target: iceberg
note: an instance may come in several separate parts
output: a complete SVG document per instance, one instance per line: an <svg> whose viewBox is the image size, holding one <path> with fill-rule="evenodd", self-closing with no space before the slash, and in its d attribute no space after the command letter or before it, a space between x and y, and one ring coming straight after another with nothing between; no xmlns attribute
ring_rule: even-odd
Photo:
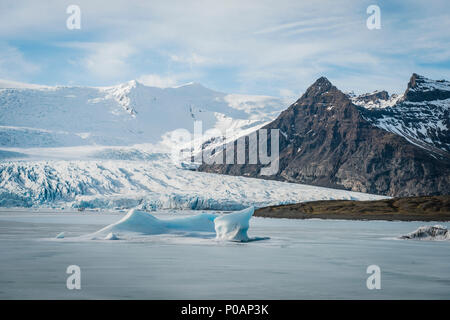
<svg viewBox="0 0 450 320"><path fill-rule="evenodd" d="M267 239L269 238L249 238L247 232L249 228L249 222L254 212L254 207L250 207L240 211L226 214L203 213L196 215L187 217L167 219L159 219L150 213L134 209L130 210L124 217L117 222L111 224L88 236L91 240L112 240L125 239L130 236L137 235L181 234L182 235L196 236L200 235L205 236L216 234L216 240L223 241L229 241L244 242Z"/></svg>
<svg viewBox="0 0 450 320"><path fill-rule="evenodd" d="M247 233L249 226L249 222L254 212L254 207L251 207L235 213L224 215L217 217L214 221L216 235L216 239L221 240L227 240L245 242L250 240Z"/></svg>
<svg viewBox="0 0 450 320"><path fill-rule="evenodd" d="M103 239L108 240L120 240L119 237L118 237L113 233L112 232L110 233Z"/></svg>
<svg viewBox="0 0 450 320"><path fill-rule="evenodd" d="M190 217L177 218L164 220L159 219L149 213L144 211L140 211L136 209L132 209L119 221L103 228L93 234L96 237L111 233L119 237L121 234L134 233L144 235L151 235L162 234L186 231L204 231L209 232L214 231L214 225L213 220L217 217L212 214L204 213Z"/></svg>
<svg viewBox="0 0 450 320"><path fill-rule="evenodd" d="M400 239L408 239L431 240L450 240L450 233L446 227L441 225L435 225L433 226L424 226L420 227L416 230L413 232L400 236Z"/></svg>

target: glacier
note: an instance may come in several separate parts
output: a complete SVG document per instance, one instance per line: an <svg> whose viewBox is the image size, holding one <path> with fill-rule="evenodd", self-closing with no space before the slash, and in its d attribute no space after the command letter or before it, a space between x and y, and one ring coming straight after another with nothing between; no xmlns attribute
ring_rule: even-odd
<svg viewBox="0 0 450 320"><path fill-rule="evenodd" d="M271 181L252 178L222 175L187 170L182 166L172 163L169 155L145 153L132 148L113 149L106 152L91 148L82 155L86 159L74 160L47 160L41 159L13 161L6 159L0 163L0 207L40 207L94 209L125 209L136 208L149 211L164 209L225 210L240 210L250 206L258 207L299 202L304 201L341 199L360 200L380 199L386 197L349 191L276 181ZM129 156L135 160L117 160L116 156L125 159ZM139 160L143 154L146 160ZM55 148L59 153L62 148Z"/></svg>
<svg viewBox="0 0 450 320"><path fill-rule="evenodd" d="M202 213L197 215L185 217L168 219L160 219L149 213L135 209L131 209L122 219L99 230L91 234L79 237L80 239L99 240L123 240L132 239L137 236L142 236L166 234L173 234L193 236L207 237L215 232L216 236L216 240L225 241L245 242L268 239L267 237L249 238L247 232L249 228L249 223L254 211L254 207L250 207L243 210L231 213L224 214ZM57 236L58 240L65 237L61 237Z"/></svg>

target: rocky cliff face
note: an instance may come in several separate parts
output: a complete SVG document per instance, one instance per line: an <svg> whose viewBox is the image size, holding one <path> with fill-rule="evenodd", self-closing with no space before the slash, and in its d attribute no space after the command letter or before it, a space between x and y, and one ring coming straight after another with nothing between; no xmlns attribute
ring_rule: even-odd
<svg viewBox="0 0 450 320"><path fill-rule="evenodd" d="M420 75L414 73L410 79L405 94L404 93L405 100L412 102L420 102L427 101L444 100L450 98L450 82L445 80L432 80L424 77Z"/></svg>
<svg viewBox="0 0 450 320"><path fill-rule="evenodd" d="M272 122L262 129L280 129L279 171L273 176L261 176L260 172L263 165L255 164L202 165L198 170L233 175L240 175L346 189L392 196L402 196L448 194L450 190L450 156L447 151L430 144L431 148L425 148L414 143L403 136L379 125L379 110L370 110L354 104L351 99L330 83L326 78L322 77L309 87L305 94ZM409 102L408 94L413 88L416 92L421 85L418 76L413 75L414 83L410 83L403 102ZM426 97L431 99L432 95L425 93ZM438 92L437 97L446 97ZM419 99L417 94L413 94L414 99ZM386 97L384 93L378 99ZM269 146L271 138L269 134L268 141Z"/></svg>
<svg viewBox="0 0 450 320"><path fill-rule="evenodd" d="M370 111L365 111L364 115L366 119L376 126L387 131L400 135L412 143L420 146L426 150L445 156L445 153L450 153L450 135L449 131L450 123L450 82L442 80L432 80L416 74L413 74L409 82L405 93L401 96L392 104L385 107L373 108L369 107ZM387 101L393 101L392 96L387 99L379 101L386 106ZM357 104L367 108L368 104L361 103Z"/></svg>
<svg viewBox="0 0 450 320"><path fill-rule="evenodd" d="M376 104L382 101L386 101L389 100L389 94L387 91L383 90L384 91L377 91L370 93L368 93L355 97L357 101L361 102L361 104Z"/></svg>

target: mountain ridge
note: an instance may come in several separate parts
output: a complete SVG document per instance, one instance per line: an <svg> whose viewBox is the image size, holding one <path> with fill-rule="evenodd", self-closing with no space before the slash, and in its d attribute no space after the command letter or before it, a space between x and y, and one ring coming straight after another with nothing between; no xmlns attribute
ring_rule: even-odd
<svg viewBox="0 0 450 320"><path fill-rule="evenodd" d="M167 136L172 130L185 129L192 132L194 120L201 120L205 131L212 128L232 126L236 135L250 127L256 128L273 119L281 110L282 100L276 97L240 96L218 92L195 83L172 88L161 88L146 86L135 79L115 86L99 87L59 86L51 87L12 83L18 88L0 88L0 147L7 148L52 147L65 147L89 145L123 146L146 143L160 144L167 140Z"/></svg>
<svg viewBox="0 0 450 320"><path fill-rule="evenodd" d="M366 116L372 111L355 105L348 96L331 84L324 76L315 81L297 101L282 112L278 118L261 129L279 129L281 133L280 137L279 170L277 174L269 177L260 176L261 164L217 164L200 166L199 171L246 176L309 184L393 196L410 196L448 193L450 182L450 157L446 151L438 152L418 146L401 135L374 125L374 120ZM271 137L267 138L269 146Z"/></svg>

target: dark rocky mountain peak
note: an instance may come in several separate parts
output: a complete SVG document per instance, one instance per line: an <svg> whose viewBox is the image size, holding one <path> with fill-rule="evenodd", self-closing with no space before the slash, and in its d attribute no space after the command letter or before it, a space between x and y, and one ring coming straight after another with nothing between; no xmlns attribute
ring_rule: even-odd
<svg viewBox="0 0 450 320"><path fill-rule="evenodd" d="M320 77L307 89L306 93L308 96L313 95L319 95L330 90L333 86L331 82L325 77Z"/></svg>
<svg viewBox="0 0 450 320"><path fill-rule="evenodd" d="M315 99L323 95L332 95L337 93L340 92L326 77L321 77L315 81L306 91L298 101L302 99L306 99L310 98Z"/></svg>
<svg viewBox="0 0 450 320"><path fill-rule="evenodd" d="M376 126L404 137L409 141L439 156L446 157L450 157L450 136L449 132L450 122L450 82L445 80L433 80L414 73L410 79L403 97L391 98L387 101L380 101L380 103L373 103L366 101L360 97L353 99L354 103L369 110L364 113L366 119Z"/></svg>
<svg viewBox="0 0 450 320"><path fill-rule="evenodd" d="M294 108L306 108L310 109L310 112L316 113L320 108L320 112L324 112L324 110L330 111L333 110L333 113L337 109L342 109L347 107L352 103L348 96L335 87L326 77L321 77L315 81L306 91L288 110Z"/></svg>
<svg viewBox="0 0 450 320"><path fill-rule="evenodd" d="M406 90L404 94L404 101L417 102L450 99L450 82L445 80L432 80L420 75L413 73L410 79Z"/></svg>
<svg viewBox="0 0 450 320"><path fill-rule="evenodd" d="M431 153L408 138L398 134L398 130L389 132L385 118L394 113L382 114L376 110L371 111L352 103L350 97L339 90L326 77L321 77L312 84L300 98L263 129L280 129L279 152L279 169L276 174L269 176L261 176L261 169L266 165L256 164L202 164L198 170L202 171L279 180L300 183L394 196L408 196L446 194L449 192L450 178L450 158L444 150L442 154ZM415 74L408 89L412 92L445 91L440 89L447 83L436 83L425 80ZM388 94L381 92L379 100ZM267 143L269 146L271 137L267 136Z"/></svg>
<svg viewBox="0 0 450 320"><path fill-rule="evenodd" d="M421 79L425 78L415 73L413 73L410 79L408 84L408 88L413 88L417 86L416 80L421 78L423 78Z"/></svg>

